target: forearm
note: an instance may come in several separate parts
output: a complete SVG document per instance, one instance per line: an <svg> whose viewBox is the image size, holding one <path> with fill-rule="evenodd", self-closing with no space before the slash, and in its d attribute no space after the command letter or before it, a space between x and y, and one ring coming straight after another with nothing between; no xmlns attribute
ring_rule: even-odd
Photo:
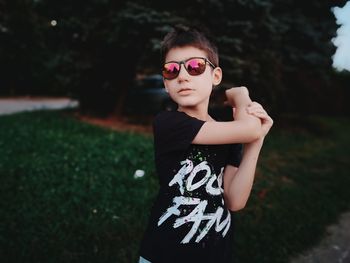
<svg viewBox="0 0 350 263"><path fill-rule="evenodd" d="M240 121L244 123L248 128L246 132L249 133L256 134L260 134L261 128L261 123L260 119L252 115L247 113L247 108L252 102L249 96L249 93L246 87L240 87L238 88L232 88L226 91L226 94L228 101L235 109L234 117L235 121Z"/></svg>
<svg viewBox="0 0 350 263"><path fill-rule="evenodd" d="M250 119L255 119L259 120L257 118L247 113L246 109L252 102L249 96L249 93L246 87L239 87L237 88L232 88L226 91L226 96L231 106L235 108L235 120Z"/></svg>
<svg viewBox="0 0 350 263"><path fill-rule="evenodd" d="M244 150L243 156L242 160L238 169L231 166L227 166L225 170L224 177L224 193L225 199L227 206L230 210L235 211L242 209L245 205L250 195L253 184L256 168L257 163L260 151L263 143L263 139L260 139L255 142L245 145Z"/></svg>
<svg viewBox="0 0 350 263"><path fill-rule="evenodd" d="M191 143L198 144L219 144L242 143L250 143L262 137L263 135L261 119L247 112L247 107L252 103L249 97L248 91L244 86L239 88L232 88L226 91L226 95L229 102L235 108L234 121L228 122L217 122L213 121L205 122Z"/></svg>

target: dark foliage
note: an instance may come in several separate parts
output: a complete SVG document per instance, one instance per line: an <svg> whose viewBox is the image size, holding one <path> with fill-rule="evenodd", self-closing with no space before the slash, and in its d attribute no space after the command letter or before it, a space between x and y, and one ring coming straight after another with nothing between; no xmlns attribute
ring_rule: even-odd
<svg viewBox="0 0 350 263"><path fill-rule="evenodd" d="M139 0L135 1L87 0L68 1L38 0L16 0L10 1L0 0L0 45L1 95L43 94L48 95L65 95L76 97L80 100L82 112L103 115L113 112L121 113L127 92L137 74L155 73L159 71L159 45L164 34L169 31L172 25L179 23L193 24L210 30L218 43L225 85L244 85L248 86L254 99L258 100L275 112L331 113L324 109L325 100L337 100L346 94L345 81L337 82L339 78L349 81L349 77L338 77L331 67L331 58L336 49L330 40L335 36L337 27L331 7L344 5L345 1L311 1L233 0L217 1L213 0L175 1L168 2ZM338 114L346 107L343 103L330 111Z"/></svg>

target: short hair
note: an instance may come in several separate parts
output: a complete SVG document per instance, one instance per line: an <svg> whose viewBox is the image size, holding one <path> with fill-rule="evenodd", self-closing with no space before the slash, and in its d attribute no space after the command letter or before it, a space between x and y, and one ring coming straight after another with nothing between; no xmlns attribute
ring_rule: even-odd
<svg viewBox="0 0 350 263"><path fill-rule="evenodd" d="M201 30L195 27L191 27L183 25L175 25L172 30L165 36L161 45L161 63L165 63L165 58L167 54L172 48L190 46L195 47L207 53L208 58L215 66L219 66L219 62L218 49L217 47L211 39L209 31L205 30Z"/></svg>

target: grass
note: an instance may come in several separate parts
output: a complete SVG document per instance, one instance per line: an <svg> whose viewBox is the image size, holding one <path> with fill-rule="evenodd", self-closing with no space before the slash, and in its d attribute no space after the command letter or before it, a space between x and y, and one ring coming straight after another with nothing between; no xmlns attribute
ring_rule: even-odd
<svg viewBox="0 0 350 263"><path fill-rule="evenodd" d="M65 111L39 111L0 117L0 219L0 255L3 262L116 262L125 263L136 262L139 243L147 221L151 204L158 188L153 161L153 145L152 137L113 131L78 122ZM238 262L287 262L290 257L315 244L324 234L326 225L336 221L340 213L350 208L350 196L348 188L350 184L349 170L350 120L343 118L336 119L315 117L299 120L292 118L287 119L288 127L279 127L283 122L277 121L263 148L251 197L246 208L234 215L235 233L234 251ZM146 174L143 178L136 179L132 176L137 169L145 170Z"/></svg>
<svg viewBox="0 0 350 263"><path fill-rule="evenodd" d="M316 244L325 233L325 226L335 221L341 212L349 208L350 196L348 188L350 184L349 169L349 154L350 142L349 137L350 121L346 119L316 118L304 119L301 127L297 125L299 121L291 119L291 123L288 129L275 129L268 138L262 153L255 183L250 202L247 208L236 215L237 230L235 247L240 259L239 262L286 262L291 256Z"/></svg>

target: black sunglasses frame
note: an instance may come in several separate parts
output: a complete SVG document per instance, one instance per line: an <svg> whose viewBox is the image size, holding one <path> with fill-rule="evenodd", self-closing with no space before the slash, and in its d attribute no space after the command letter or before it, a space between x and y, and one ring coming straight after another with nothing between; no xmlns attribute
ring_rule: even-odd
<svg viewBox="0 0 350 263"><path fill-rule="evenodd" d="M181 65L183 64L185 69L189 74L193 76L198 76L196 75L192 75L188 70L185 65L185 63L193 59L202 59L207 63L214 69L217 67L208 59L204 57L192 57L185 60L179 61L171 61L164 63L162 70L163 73L164 69L164 66L167 64L171 63L175 63L179 65L179 71L178 71L176 76L172 78L165 78L163 74L164 79L171 80L177 78L181 70ZM199 74L200 75L204 73Z"/></svg>

